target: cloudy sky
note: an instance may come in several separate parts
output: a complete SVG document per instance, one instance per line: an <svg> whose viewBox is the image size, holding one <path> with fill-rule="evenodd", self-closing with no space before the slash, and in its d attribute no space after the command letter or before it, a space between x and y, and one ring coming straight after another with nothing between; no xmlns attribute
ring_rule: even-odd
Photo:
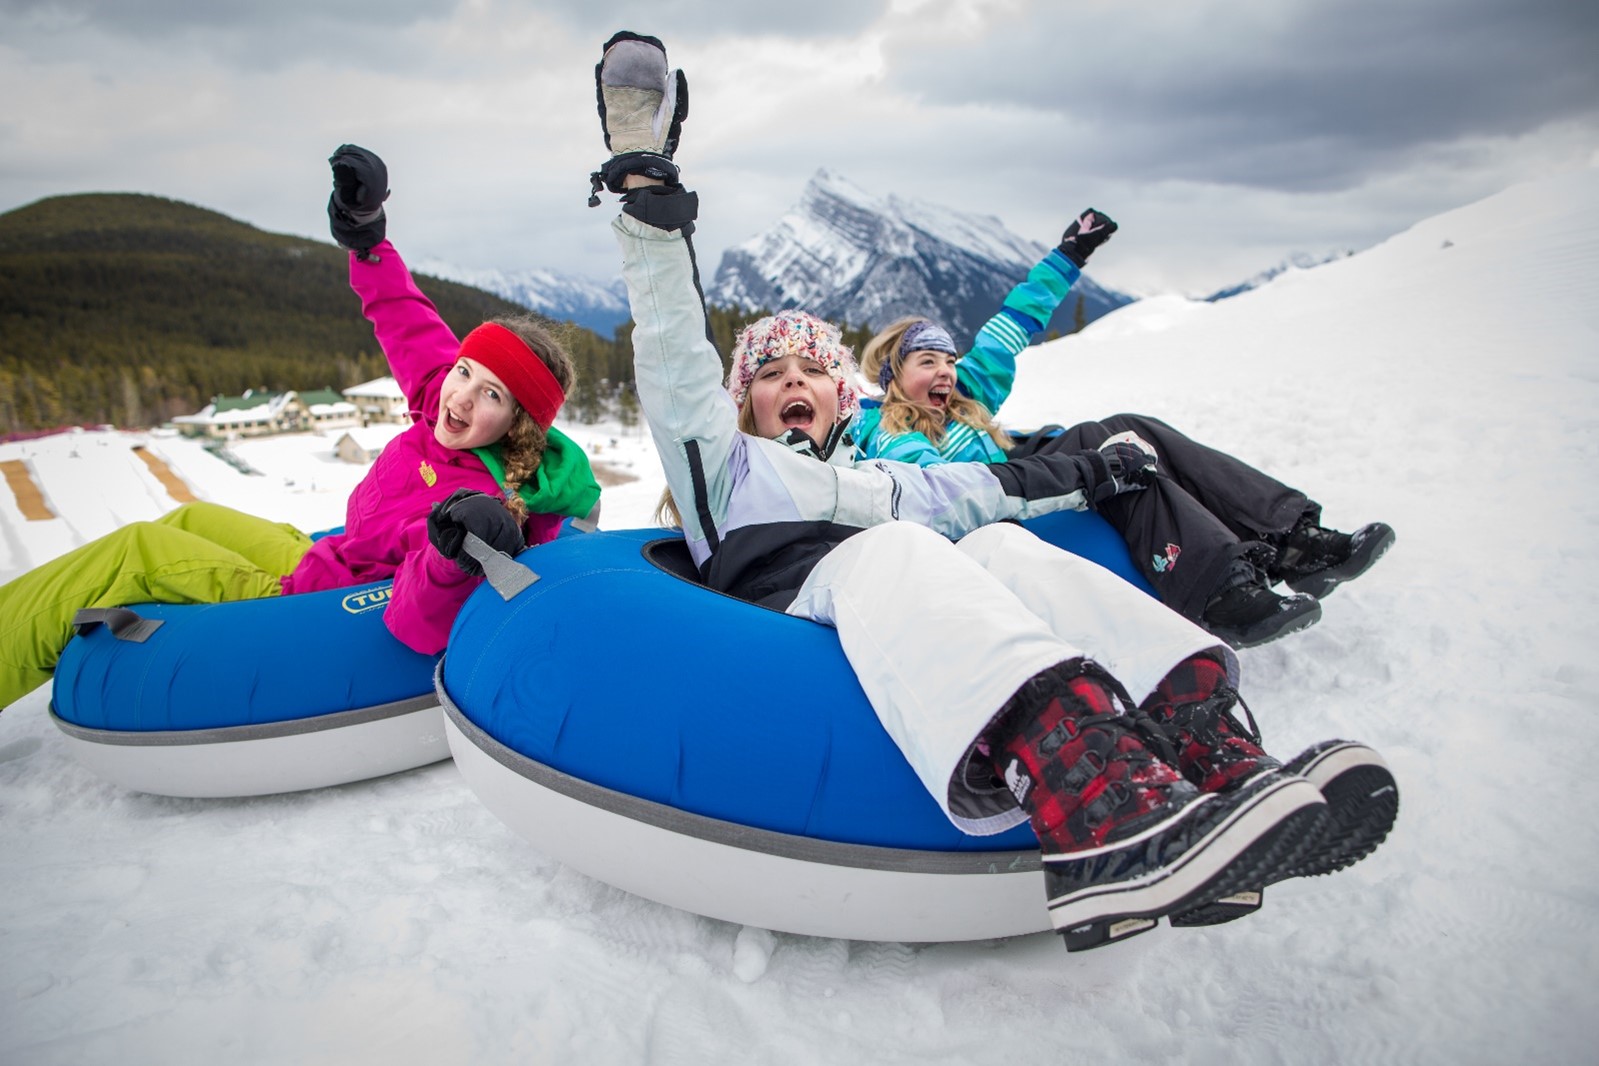
<svg viewBox="0 0 1599 1066"><path fill-rule="evenodd" d="M1599 162L1599 6L1585 0L791 0L766 4L568 0L0 0L0 212L55 193L141 191L193 202L269 229L326 239L327 154L346 140L376 149L391 166L390 236L411 257L434 256L467 267L554 268L603 277L615 274L606 210L586 208L587 175L602 158L591 73L604 38L623 27L661 36L690 81L692 107L678 159L702 198L701 255L707 262L773 223L823 165L876 194L897 193L998 217L1018 235L1052 243L1072 213L1094 204L1124 225L1092 266L1099 281L1135 292L1209 291L1298 253L1365 248L1425 217L1551 172Z"/></svg>

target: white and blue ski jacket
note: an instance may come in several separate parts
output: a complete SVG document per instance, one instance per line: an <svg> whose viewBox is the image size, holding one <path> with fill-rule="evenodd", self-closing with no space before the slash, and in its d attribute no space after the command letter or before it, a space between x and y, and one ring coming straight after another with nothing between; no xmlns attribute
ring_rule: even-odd
<svg viewBox="0 0 1599 1066"><path fill-rule="evenodd" d="M613 225L623 256L623 271L635 324L633 339L637 394L682 520L687 546L704 582L712 588L778 609L785 609L816 562L845 538L876 524L898 520L922 524L954 540L986 524L1067 509L1084 509L1106 471L1095 455L1042 455L1001 463L951 463L928 467L884 460L853 461L851 444L841 443L826 462L794 452L782 444L738 431L736 409L723 385L721 360L710 341L692 245L685 231L661 229L630 216L626 207Z"/></svg>

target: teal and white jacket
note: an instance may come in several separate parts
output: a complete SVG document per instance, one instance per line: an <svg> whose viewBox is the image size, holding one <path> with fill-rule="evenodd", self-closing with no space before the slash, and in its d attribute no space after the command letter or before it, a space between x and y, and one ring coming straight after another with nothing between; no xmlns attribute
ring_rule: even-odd
<svg viewBox="0 0 1599 1066"><path fill-rule="evenodd" d="M1057 249L1052 249L1006 297L1000 311L979 329L972 349L957 362L957 389L984 406L992 416L1013 390L1017 357L1039 333L1080 277L1082 271ZM881 429L881 403L863 397L856 429L858 459L880 458L926 466L949 462L1002 462L1006 455L986 432L952 419L941 441L936 445L920 432L890 433Z"/></svg>

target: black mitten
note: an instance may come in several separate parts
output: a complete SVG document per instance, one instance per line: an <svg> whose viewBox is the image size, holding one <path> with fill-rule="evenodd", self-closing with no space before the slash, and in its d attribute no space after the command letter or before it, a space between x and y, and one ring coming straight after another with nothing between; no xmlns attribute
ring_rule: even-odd
<svg viewBox="0 0 1599 1066"><path fill-rule="evenodd" d="M356 252L361 259L368 258L371 248L383 241L386 233L386 218L383 205L389 194L386 165L376 154L358 146L347 144L339 147L329 160L333 174L333 189L328 206L331 233L337 244Z"/></svg>
<svg viewBox="0 0 1599 1066"><path fill-rule="evenodd" d="M1100 445L1099 450L1117 470L1117 478L1146 484L1156 471L1157 458L1154 453L1141 445L1141 441L1134 439L1111 439Z"/></svg>
<svg viewBox="0 0 1599 1066"><path fill-rule="evenodd" d="M688 90L684 74L668 69L664 45L656 38L622 30L607 41L595 70L597 102L606 146L612 155L591 177L593 188L589 206L599 204L597 193L602 186L617 194L623 192L626 175L640 173L676 186L679 171L672 159L678 144L682 123L688 113Z"/></svg>
<svg viewBox="0 0 1599 1066"><path fill-rule="evenodd" d="M442 556L451 560L465 573L475 576L482 575L482 566L464 549L467 533L475 534L492 548L513 557L526 547L521 527L498 497L468 489L458 489L444 500L434 505L428 519L429 540Z"/></svg>
<svg viewBox="0 0 1599 1066"><path fill-rule="evenodd" d="M1119 227L1114 221L1102 213L1090 208L1070 223L1064 233L1059 246L1060 252L1081 269L1095 249L1108 240Z"/></svg>
<svg viewBox="0 0 1599 1066"><path fill-rule="evenodd" d="M1141 490L1145 487L1154 458L1130 443L1119 442L1099 450L1090 450L1079 453L1079 457L1086 461L1087 474L1085 480L1091 505L1096 508L1110 498L1129 492ZM1127 454L1128 449L1137 456Z"/></svg>

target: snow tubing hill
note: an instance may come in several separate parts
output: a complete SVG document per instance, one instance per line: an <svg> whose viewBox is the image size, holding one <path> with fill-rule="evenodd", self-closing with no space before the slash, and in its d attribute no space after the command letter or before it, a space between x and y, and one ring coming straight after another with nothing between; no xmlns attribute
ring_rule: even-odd
<svg viewBox="0 0 1599 1066"><path fill-rule="evenodd" d="M1036 839L1026 824L989 838L964 835L947 820L881 726L845 658L833 629L716 593L694 582L686 547L678 531L642 529L563 538L520 556L541 578L508 602L486 587L473 594L459 615L436 677L450 748L463 777L490 809L544 853L616 887L703 915L787 932L857 939L917 941L980 939L1048 929ZM1107 566L1154 595L1133 567L1121 538L1097 515L1070 511L1030 525L1045 538Z"/></svg>
<svg viewBox="0 0 1599 1066"><path fill-rule="evenodd" d="M99 775L135 791L183 797L232 797L294 791L356 781L429 764L450 757L432 678L436 657L413 652L391 636L381 618L392 586L388 581L345 589L211 605L141 604L129 609L156 627L139 627L119 638L108 624L93 625L68 642L53 681L52 718L66 736L75 757Z"/></svg>

